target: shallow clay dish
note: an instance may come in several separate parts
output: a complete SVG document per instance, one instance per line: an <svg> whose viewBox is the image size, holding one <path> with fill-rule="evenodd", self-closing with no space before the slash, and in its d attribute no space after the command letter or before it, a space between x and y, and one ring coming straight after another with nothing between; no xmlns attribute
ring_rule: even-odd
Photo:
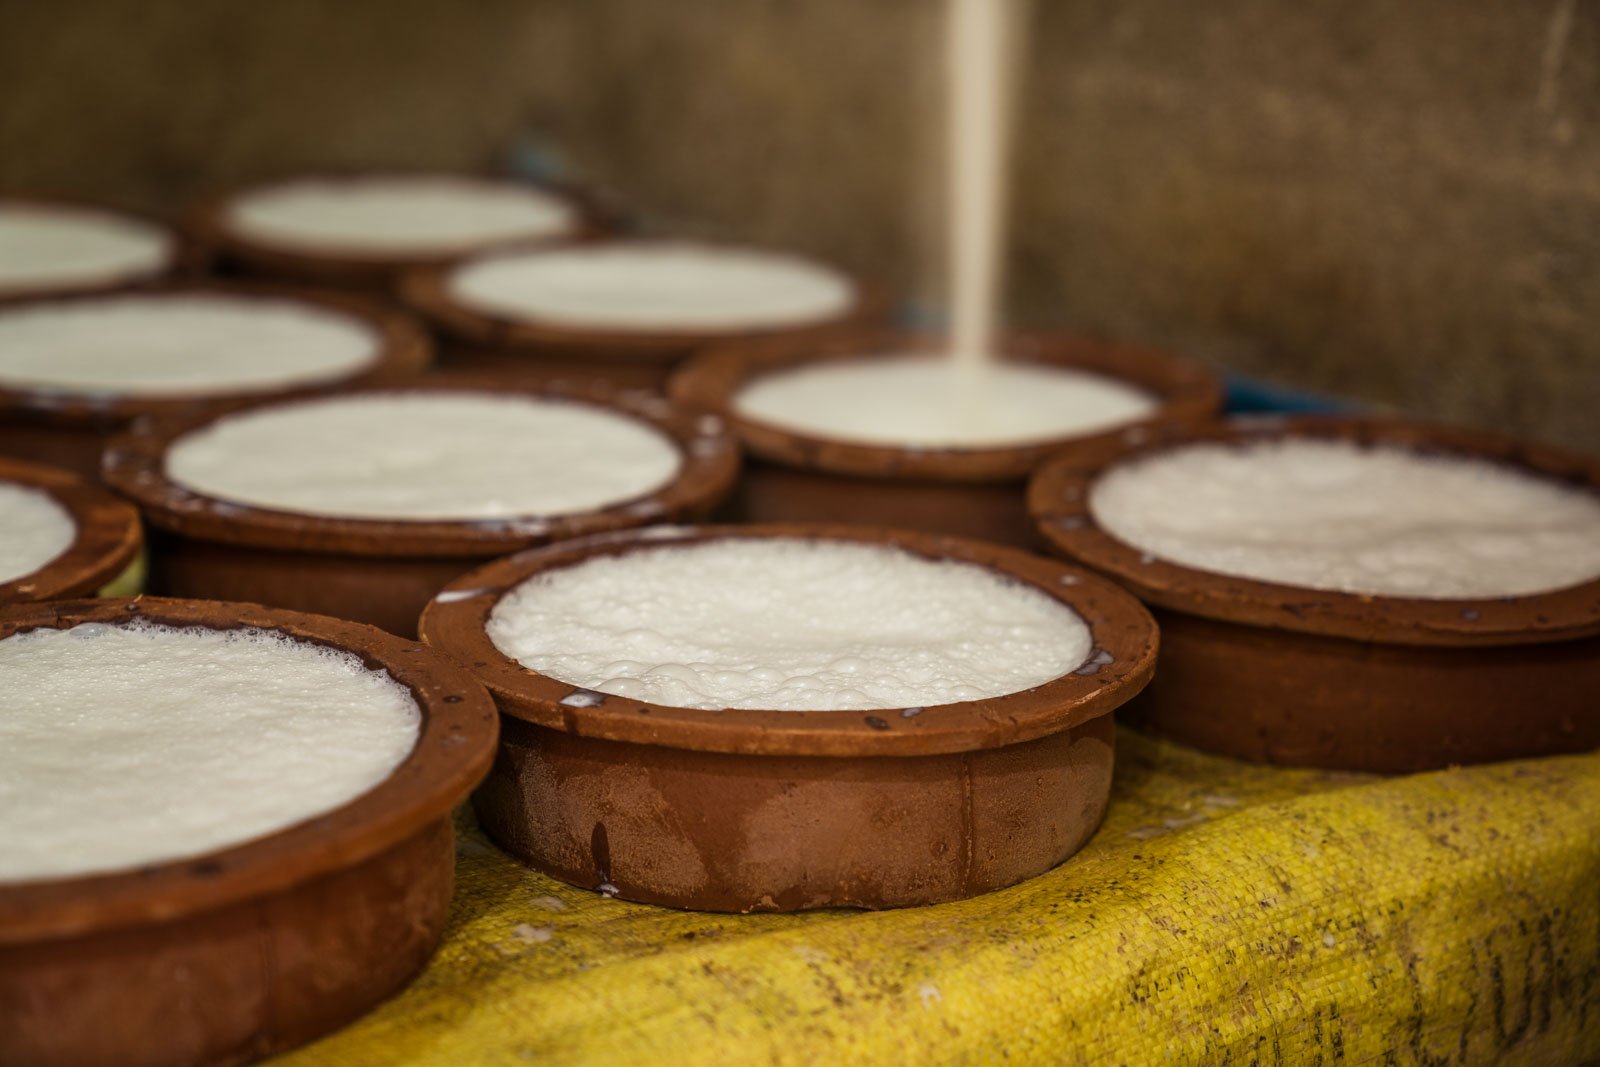
<svg viewBox="0 0 1600 1067"><path fill-rule="evenodd" d="M264 837L204 855L119 872L63 879L0 884L0 1063L24 1065L240 1064L298 1045L343 1025L404 986L429 958L444 929L454 878L453 806L481 779L493 756L497 725L492 702L466 672L425 649L362 625L248 605L143 598L68 602L0 609L0 637L40 627L65 628L85 622L118 623L135 617L175 626L260 627L353 652L412 690L424 716L413 752L380 785L337 809Z"/></svg>
<svg viewBox="0 0 1600 1067"><path fill-rule="evenodd" d="M419 626L425 641L463 663L492 691L502 714L502 747L491 776L473 800L483 826L503 848L560 879L638 901L711 911L794 910L835 906L882 908L948 901L1011 885L1060 863L1091 837L1106 808L1113 761L1113 710L1142 688L1153 670L1158 638L1147 612L1109 582L1037 557L973 541L867 528L794 524L751 527L659 528L568 543L495 562L454 582L429 605ZM590 692L530 671L500 651L485 633L485 622L503 593L540 572L640 548L726 537L807 537L898 546L918 555L983 564L1067 603L1090 625L1095 649L1083 667L1053 681L1009 696L923 708L846 711L690 710Z"/></svg>
<svg viewBox="0 0 1600 1067"><path fill-rule="evenodd" d="M649 524L704 518L727 496L738 473L738 448L719 421L685 414L656 396L620 396L600 385L514 389L502 384L452 376L403 387L343 390L337 394L468 392L520 393L600 406L634 416L669 437L680 449L683 467L660 490L597 510L557 516L478 520L399 520L343 518L281 511L223 500L188 489L167 477L164 454L173 441L241 407L213 410L143 424L110 443L102 474L109 485L138 504L150 527L150 588L161 594L252 601L369 622L393 633L412 635L421 609L445 583L486 559L567 538ZM274 401L247 405L244 410L269 406Z"/></svg>
<svg viewBox="0 0 1600 1067"><path fill-rule="evenodd" d="M763 328L699 329L601 329L579 328L489 312L461 303L450 291L451 264L414 271L403 280L399 289L407 305L426 317L442 334L441 361L452 368L514 377L525 382L599 378L617 385L662 390L682 360L706 346L737 342L766 342L793 338L797 344L882 322L889 308L889 297L879 286L854 278L855 301L842 313L802 325Z"/></svg>
<svg viewBox="0 0 1600 1067"><path fill-rule="evenodd" d="M94 595L126 571L143 546L138 511L105 490L67 471L0 456L0 481L44 491L71 516L75 526L74 539L66 551L32 573L0 584L0 604L7 604Z"/></svg>
<svg viewBox="0 0 1600 1067"><path fill-rule="evenodd" d="M165 251L157 261L138 266L81 275L71 280L0 281L0 303L70 295L132 290L158 284L196 269L202 257L198 249L169 227L149 218L84 202L26 197L0 196L0 210L21 208L42 213L79 214L119 221L148 230L151 235L165 239Z"/></svg>
<svg viewBox="0 0 1600 1067"><path fill-rule="evenodd" d="M1046 458L1061 449L1108 440L1142 440L1157 426L1204 420L1220 410L1222 394L1218 379L1199 364L1153 351L1106 342L1055 335L1019 336L1009 344L1008 359L1098 373L1139 387L1158 397L1159 406L1147 419L1087 436L1062 438L1021 446L990 448L898 448L815 437L743 417L734 408L735 398L748 383L772 372L810 363L857 360L865 356L935 350L937 342L926 337L890 332L858 332L823 340L718 347L693 358L672 379L669 394L681 404L725 417L751 457L729 513L736 520L753 522L806 521L871 523L979 538L1027 548L1039 547L1039 537L1027 513L1023 481Z"/></svg>
<svg viewBox="0 0 1600 1067"><path fill-rule="evenodd" d="M130 395L77 393L25 387L9 387L0 380L0 452L63 467L97 478L106 441L141 416L166 416L219 404L240 404L258 398L309 395L346 385L406 380L427 369L432 357L432 345L427 333L411 316L365 298L290 287L206 282L148 287L154 293L203 294L281 299L306 303L347 315L371 328L377 335L377 351L372 361L355 372L321 382L220 393L169 395L150 394ZM87 294L58 300L96 300L105 294ZM28 301L15 306L48 303Z"/></svg>
<svg viewBox="0 0 1600 1067"><path fill-rule="evenodd" d="M412 269L445 264L464 255L509 242L491 240L468 248L437 254L397 251L359 250L268 240L243 232L230 224L229 215L233 202L243 195L306 182L374 178L423 178L467 182L480 181L497 187L527 183L469 175L367 173L352 175L303 175L281 182L247 188L204 199L193 206L187 214L184 228L197 245L209 251L224 268L252 277L316 286L351 289L391 296L402 276ZM528 187L567 201L577 214L572 230L549 241L583 240L607 234L620 225L620 217L591 194L574 187L542 183Z"/></svg>
<svg viewBox="0 0 1600 1067"><path fill-rule="evenodd" d="M1063 554L1114 578L1150 605L1162 629L1161 667L1145 695L1128 707L1128 722L1187 744L1244 759L1323 768L1400 772L1586 750L1600 745L1600 579L1551 593L1482 599L1420 599L1333 592L1216 574L1160 559L1118 540L1098 526L1087 504L1092 483L1116 462L1193 441L1244 442L1298 437L1382 444L1489 459L1600 493L1600 464L1591 459L1473 430L1352 417L1266 418L1215 423L1134 445L1114 441L1066 455L1040 470L1029 489L1030 506L1044 536Z"/></svg>

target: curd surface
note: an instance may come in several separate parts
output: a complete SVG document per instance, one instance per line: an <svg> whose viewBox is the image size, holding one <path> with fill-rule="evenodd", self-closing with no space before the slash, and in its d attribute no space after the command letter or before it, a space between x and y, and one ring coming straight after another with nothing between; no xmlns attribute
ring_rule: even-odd
<svg viewBox="0 0 1600 1067"><path fill-rule="evenodd" d="M133 295L59 301L0 309L0 386L74 395L169 396L258 391L329 381L357 374L377 359L380 341L376 333L362 321L316 306L286 300L210 294Z"/></svg>
<svg viewBox="0 0 1600 1067"><path fill-rule="evenodd" d="M178 628L135 622L122 625L87 623L66 630L38 629L0 639L0 870L0 881L17 881L105 872L192 856L260 837L341 806L383 781L413 749L422 717L413 695L385 672L369 670L356 656L265 630Z"/></svg>
<svg viewBox="0 0 1600 1067"><path fill-rule="evenodd" d="M277 404L224 417L171 443L165 460L167 476L185 487L223 500L303 514L357 518L476 520L569 514L617 505L660 489L678 473L683 459L676 443L649 424L617 412L582 403L525 396L444 392L376 393Z"/></svg>
<svg viewBox="0 0 1600 1067"><path fill-rule="evenodd" d="M502 597L487 622L488 636L501 651L535 671L581 688L670 706L705 709L846 710L913 708L1005 695L1039 685L1080 667L1091 653L1091 632L1083 620L1062 602L981 565L928 559L896 548L840 541L727 537L693 545L635 549L537 575Z"/></svg>
<svg viewBox="0 0 1600 1067"><path fill-rule="evenodd" d="M465 264L452 273L447 286L455 299L479 311L563 328L632 331L710 331L794 327L822 321L849 311L856 293L851 280L829 268L798 257L771 252L679 242L600 243L527 253L493 255Z"/></svg>
<svg viewBox="0 0 1600 1067"><path fill-rule="evenodd" d="M1421 598L1450 599L1522 595L1569 587L1600 575L1600 496L1491 462L1460 455L1428 454L1392 446L1365 447L1349 442L1293 439L1240 445L1195 443L1116 465L1096 481L1089 501L1095 521L1114 537L1151 555L1206 571L1321 590Z"/></svg>

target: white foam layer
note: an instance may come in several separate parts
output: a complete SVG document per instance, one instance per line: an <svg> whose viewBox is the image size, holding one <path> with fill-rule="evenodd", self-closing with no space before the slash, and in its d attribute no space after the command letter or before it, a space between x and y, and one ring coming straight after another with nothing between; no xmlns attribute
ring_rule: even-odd
<svg viewBox="0 0 1600 1067"><path fill-rule="evenodd" d="M1153 555L1208 571L1322 590L1441 599L1520 595L1567 587L1600 575L1600 497L1486 461L1459 456L1429 455L1391 446L1364 448L1351 443L1292 439L1243 445L1195 444L1116 466L1095 482L1090 501L1095 520L1113 536Z"/></svg>
<svg viewBox="0 0 1600 1067"><path fill-rule="evenodd" d="M562 515L607 507L653 492L672 480L681 466L681 452L670 438L638 419L587 404L529 397L443 391L431 393L381 393L281 404L225 417L172 443L166 458L166 471L175 482L217 498L303 514L390 519L480 519Z"/></svg>
<svg viewBox="0 0 1600 1067"><path fill-rule="evenodd" d="M0 290L34 288L62 289L90 288L121 279L136 279L157 275L169 266L173 253L173 240L162 229L125 216L74 207L0 202Z"/></svg>
<svg viewBox="0 0 1600 1067"><path fill-rule="evenodd" d="M63 554L74 542L77 526L71 515L46 492L22 485L0 482L0 583L6 583L33 573Z"/></svg>
<svg viewBox="0 0 1600 1067"><path fill-rule="evenodd" d="M526 186L457 177L423 176L379 176L341 179L311 179L258 189L242 194L229 205L225 222L234 233L266 243L315 251L431 256L457 254L497 242L566 236L577 230L578 214L567 200Z"/></svg>
<svg viewBox="0 0 1600 1067"><path fill-rule="evenodd" d="M854 301L854 283L830 268L793 256L753 250L682 243L603 243L562 249L496 255L463 265L449 277L449 291L456 300L480 311L567 328L634 331L668 330L725 331L802 326L846 313Z"/></svg>
<svg viewBox="0 0 1600 1067"><path fill-rule="evenodd" d="M337 808L380 783L414 748L421 713L409 690L349 654L261 630L180 629L136 623L122 626L83 624L68 630L39 629L0 641L0 812L0 882L110 871L185 857L244 842Z"/></svg>
<svg viewBox="0 0 1600 1067"><path fill-rule="evenodd" d="M1038 591L978 565L928 559L888 547L837 541L727 538L695 545L652 548L596 559L536 576L501 598L486 629L497 648L535 671L585 689L679 707L844 710L921 707L1008 694L1043 684L1081 666L1092 648L1089 628L1069 607Z"/></svg>
<svg viewBox="0 0 1600 1067"><path fill-rule="evenodd" d="M335 380L353 375L374 363L380 349L377 333L360 320L319 307L288 300L207 294L141 295L62 301L0 310L0 385L63 393L138 396L196 395L255 391Z"/></svg>
<svg viewBox="0 0 1600 1067"><path fill-rule="evenodd" d="M1141 419L1155 410L1157 399L1140 389L1108 377L1045 365L998 363L973 375L945 359L877 358L806 365L756 378L733 397L734 410L746 418L813 437L894 446L972 448L1001 447L1090 434Z"/></svg>

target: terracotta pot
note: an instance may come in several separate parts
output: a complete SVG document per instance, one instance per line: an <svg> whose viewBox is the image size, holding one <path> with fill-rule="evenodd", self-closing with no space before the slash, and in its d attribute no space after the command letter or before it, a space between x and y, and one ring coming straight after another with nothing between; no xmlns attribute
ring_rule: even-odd
<svg viewBox="0 0 1600 1067"><path fill-rule="evenodd" d="M841 314L806 325L760 329L699 330L609 330L577 328L483 311L456 301L449 289L454 264L414 271L401 282L400 293L407 304L430 321L442 335L441 362L446 367L479 373L491 373L533 383L596 378L621 386L664 390L672 373L685 358L706 346L732 342L758 342L792 338L798 343L883 321L889 306L887 294L877 286L857 278L855 303Z"/></svg>
<svg viewBox="0 0 1600 1067"><path fill-rule="evenodd" d="M379 336L376 358L360 371L324 382L252 391L195 395L127 395L72 393L25 387L8 387L0 380L0 452L64 467L91 478L98 477L106 441L141 416L165 416L223 405L235 405L266 397L308 396L346 385L400 381L414 377L428 366L432 353L431 341L417 322L408 315L363 298L288 287L207 282L150 287L154 293L197 294L209 293L295 300L346 315L370 327ZM98 294L57 300L95 300Z"/></svg>
<svg viewBox="0 0 1600 1067"><path fill-rule="evenodd" d="M280 182L235 190L197 202L186 215L184 227L195 243L209 252L225 270L256 278L315 286L349 289L392 297L402 276L411 269L441 265L463 257L464 251L437 255L372 250L364 251L272 242L236 231L228 221L232 203L239 197L279 185L292 185L309 180L338 180L352 175L303 175ZM588 240L611 232L621 225L620 215L594 195L577 187L543 183L532 188L567 199L579 214L576 227L557 241ZM368 172L353 176L359 178L406 177L443 177L460 181L479 180L499 187L519 183L487 176ZM471 252L511 242L490 241Z"/></svg>
<svg viewBox="0 0 1600 1067"><path fill-rule="evenodd" d="M1400 772L1586 750L1600 745L1600 716L1593 698L1600 689L1600 579L1550 593L1481 599L1419 599L1332 592L1215 574L1156 558L1114 538L1097 525L1087 503L1099 475L1123 460L1193 441L1240 442L1302 437L1391 445L1488 459L1600 492L1600 464L1591 459L1473 430L1353 417L1302 417L1240 420L1167 433L1139 445L1111 442L1065 455L1041 470L1030 487L1030 505L1044 535L1064 555L1114 578L1150 605L1163 631L1163 656L1153 685L1128 710L1129 722L1187 744L1243 759L1322 768Z"/></svg>
<svg viewBox="0 0 1600 1067"><path fill-rule="evenodd" d="M32 573L0 584L0 605L93 595L122 574L135 559L143 543L137 510L104 490L65 470L0 457L0 481L44 491L72 517L76 529L72 543L65 552Z"/></svg>
<svg viewBox="0 0 1600 1067"><path fill-rule="evenodd" d="M1138 604L1108 582L1033 556L977 542L861 527L783 525L655 530L572 542L495 562L454 582L429 605L419 626L425 641L466 665L491 689L502 713L502 745L493 772L473 800L482 824L499 845L554 877L632 900L711 911L793 910L834 906L882 908L948 901L1011 885L1064 861L1092 835L1106 808L1113 761L1112 711L1142 688L1152 672L1158 639L1150 618ZM1071 605L1091 626L1096 650L1085 667L1041 686L1003 697L931 707L858 712L681 709L589 692L528 670L496 649L484 624L503 593L540 572L639 548L735 536L824 538L899 546L918 555L985 565Z"/></svg>
<svg viewBox="0 0 1600 1067"><path fill-rule="evenodd" d="M19 207L49 212L63 211L109 217L148 227L164 236L168 243L167 253L159 264L149 268L112 272L82 277L71 282L41 280L37 283L21 284L0 283L0 304L60 296L133 290L161 284L198 269L203 258L199 249L170 227L146 217L81 201L11 196L2 196L0 200L0 210Z"/></svg>
<svg viewBox="0 0 1600 1067"><path fill-rule="evenodd" d="M119 872L54 880L0 884L0 1062L29 1067L241 1064L285 1050L343 1025L402 988L430 957L444 929L455 874L451 809L482 778L493 756L497 724L492 703L466 672L430 652L366 626L254 606L145 598L129 600L72 601L0 610L0 637L39 627L66 628L82 622L118 623L135 617L177 626L260 627L354 652L411 689L424 715L414 751L382 784L341 807L267 836L199 856Z"/></svg>
<svg viewBox="0 0 1600 1067"><path fill-rule="evenodd" d="M1114 439L1141 439L1158 426L1204 420L1220 410L1222 395L1218 379L1200 365L1146 349L1059 335L1026 335L1012 339L1008 359L1092 372L1127 382L1159 397L1160 407L1147 419L1086 437L1054 439L1017 447L956 449L898 448L815 437L745 418L734 409L735 398L746 385L764 375L808 363L857 360L867 356L934 350L939 342L926 336L882 331L841 335L824 341L728 346L707 351L689 362L672 380L669 394L680 403L727 418L751 459L727 516L749 522L809 521L869 523L971 537L1027 548L1042 547L1025 503L1024 480L1044 459L1066 447Z"/></svg>
<svg viewBox="0 0 1600 1067"><path fill-rule="evenodd" d="M108 484L137 503L150 526L150 589L168 595L246 600L368 622L394 633L411 635L423 606L444 584L482 561L528 547L597 532L705 517L731 490L738 471L738 449L720 422L686 415L657 397L627 397L597 385L555 389L511 389L502 384L454 378L399 387L345 390L339 395L405 392L517 392L601 406L631 415L659 430L680 446L684 465L669 484L650 494L597 510L561 516L475 521L425 521L340 518L285 512L230 502L189 490L166 476L164 455L171 442L239 408L204 412L143 424L112 442L106 453L104 477ZM248 405L251 409L280 404L280 400Z"/></svg>

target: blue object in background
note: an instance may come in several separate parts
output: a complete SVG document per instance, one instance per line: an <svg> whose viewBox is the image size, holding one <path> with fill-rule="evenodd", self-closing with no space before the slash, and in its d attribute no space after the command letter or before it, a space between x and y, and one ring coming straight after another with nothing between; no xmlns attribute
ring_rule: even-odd
<svg viewBox="0 0 1600 1067"><path fill-rule="evenodd" d="M1320 394L1291 389L1243 375L1223 374L1223 382L1225 391L1224 414L1231 415L1266 413L1320 414L1348 413L1359 411L1361 404Z"/></svg>

